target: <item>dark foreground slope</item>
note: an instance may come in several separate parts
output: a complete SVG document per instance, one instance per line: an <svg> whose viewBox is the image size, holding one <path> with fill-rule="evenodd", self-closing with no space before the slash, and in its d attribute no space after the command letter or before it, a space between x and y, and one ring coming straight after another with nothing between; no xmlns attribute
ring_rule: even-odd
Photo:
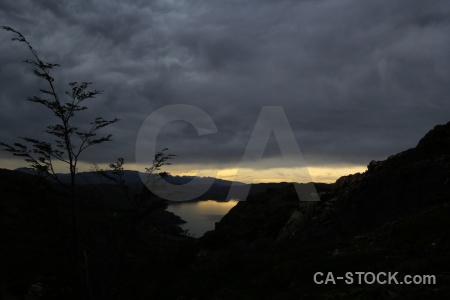
<svg viewBox="0 0 450 300"><path fill-rule="evenodd" d="M147 210L140 209L138 216L124 197L121 186L84 185L77 188L79 207L77 223L77 232L78 244L84 256L82 272L86 275L92 295L91 299L139 299L142 294L151 294L156 287L155 283L160 277L167 278L190 258L188 250L194 239L184 235L178 225L182 220L166 210L167 204L158 200L149 202ZM70 253L74 251L73 241L73 225L71 215L71 207L67 190L56 184L22 172L0 169L0 300L32 299L87 299L81 295L78 280L72 262Z"/></svg>
<svg viewBox="0 0 450 300"><path fill-rule="evenodd" d="M203 240L205 245L226 244L231 240L249 241L264 238L280 240L325 240L338 236L347 237L377 228L387 222L400 219L409 215L421 213L433 208L447 205L450 200L450 124L437 126L420 141L416 147L390 157L384 161L371 161L366 172L341 177L333 185L315 184L321 198L321 202L300 202L293 186L282 189L270 189L265 193L251 197L245 202L241 202L226 215L216 226L216 230L207 234Z"/></svg>
<svg viewBox="0 0 450 300"><path fill-rule="evenodd" d="M205 235L200 241L203 249L199 271L194 273L203 284L189 282L205 293L204 299L215 296L219 299L420 299L426 297L437 299L448 299L450 293L450 123L437 126L421 139L416 147L390 157L386 161L370 161L367 172L342 177L331 187L317 185L321 202L299 202L293 186L270 191L240 203L216 225L216 230ZM336 285L316 285L313 281L314 272L334 272L335 276L344 276L346 272L399 272L399 278L405 275L436 275L437 285L410 285L356 284L348 285L338 281ZM205 285L206 278L213 278ZM203 272L211 272L204 278Z"/></svg>

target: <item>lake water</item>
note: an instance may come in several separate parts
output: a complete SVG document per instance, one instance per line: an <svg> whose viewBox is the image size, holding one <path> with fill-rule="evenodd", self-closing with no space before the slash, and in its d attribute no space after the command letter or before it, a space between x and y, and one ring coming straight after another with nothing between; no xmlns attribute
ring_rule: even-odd
<svg viewBox="0 0 450 300"><path fill-rule="evenodd" d="M202 236L207 231L213 230L216 222L220 221L225 214L233 207L237 204L238 200L231 200L227 202L220 202L213 200L206 200L208 201L185 202L178 202L170 203L167 210L172 212L181 217L184 220L188 222L180 226L185 230L189 230L189 233L198 238Z"/></svg>

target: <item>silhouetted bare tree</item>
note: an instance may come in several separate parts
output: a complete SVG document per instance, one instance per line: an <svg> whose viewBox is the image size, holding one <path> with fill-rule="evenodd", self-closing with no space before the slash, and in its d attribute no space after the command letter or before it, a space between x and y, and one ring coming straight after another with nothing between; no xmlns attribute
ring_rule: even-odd
<svg viewBox="0 0 450 300"><path fill-rule="evenodd" d="M42 61L37 52L26 38L18 31L10 27L2 26L4 30L14 33L12 40L26 44L33 57L23 61L32 66L32 72L46 83L46 88L39 89L40 95L26 98L28 101L42 105L53 114L55 124L47 126L44 132L52 137L52 143L33 138L25 137L19 138L23 141L12 144L0 142L1 146L15 156L22 157L40 176L52 178L69 190L70 198L71 229L69 234L62 236L66 244L70 259L77 278L83 299L109 299L114 281L114 275L117 271L117 262L127 248L130 239L139 228L143 221L143 192L136 193L130 197L125 183L122 177L124 169L124 159L120 158L115 164L110 164L110 168L129 199L134 215L128 225L128 229L120 231L114 231L113 225L108 232L107 243L98 272L95 283L99 287L93 288L93 269L90 260L91 253L86 245L81 239L79 230L80 224L80 202L77 192L76 178L78 164L83 152L92 146L111 141L111 134L97 136L99 130L120 120L116 118L109 120L98 117L88 124L78 124L73 120L77 114L87 109L86 102L102 93L98 90L89 90L91 82L69 82L69 90L65 92L62 98L58 92L51 71L60 65ZM163 153L168 149L164 149L155 155L152 166L146 169L150 175L165 165L171 164L166 160L172 159L174 155ZM67 165L70 172L70 180L68 184L59 179L55 170L55 165L57 161ZM115 243L116 248L112 247L114 239L119 241ZM113 224L116 213L111 218Z"/></svg>

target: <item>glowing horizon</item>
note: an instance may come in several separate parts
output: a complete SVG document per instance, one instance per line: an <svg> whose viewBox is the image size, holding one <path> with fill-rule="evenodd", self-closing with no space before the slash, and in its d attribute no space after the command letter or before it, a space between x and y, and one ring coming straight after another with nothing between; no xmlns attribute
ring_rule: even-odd
<svg viewBox="0 0 450 300"><path fill-rule="evenodd" d="M168 170L173 176L207 176L225 180L234 181L234 180L245 183L256 183L287 182L312 182L333 183L342 176L358 173L366 172L367 166L363 165L335 165L331 166L312 166L301 168L271 168L265 169L239 168L226 168L217 170L213 169L204 169L199 172L196 171ZM239 170L240 177L236 180L236 174ZM307 174L305 174L305 169L307 170Z"/></svg>
<svg viewBox="0 0 450 300"><path fill-rule="evenodd" d="M166 171L175 176L188 176L211 177L232 181L236 180L240 182L247 183L297 182L311 182L333 183L339 178L347 175L366 171L367 167L364 165L338 164L326 166L314 166L291 168L271 168L261 169L247 168L225 167L215 169L210 166L198 170L199 165L174 165L164 166L161 171ZM12 170L27 166L23 160L13 159L0 159L1 167ZM145 172L145 166L139 166L133 163L126 163L125 168L127 170ZM80 162L78 168L79 172L91 171L93 165L85 162ZM62 164L55 165L56 172L61 173L68 173L68 167ZM99 168L108 169L108 164L98 164ZM236 174L239 174L237 179Z"/></svg>

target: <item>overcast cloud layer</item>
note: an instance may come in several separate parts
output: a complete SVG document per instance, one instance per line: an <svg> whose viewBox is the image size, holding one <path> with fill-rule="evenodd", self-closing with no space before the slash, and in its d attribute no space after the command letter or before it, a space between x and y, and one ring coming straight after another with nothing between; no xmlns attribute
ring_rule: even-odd
<svg viewBox="0 0 450 300"><path fill-rule="evenodd" d="M113 1L102 0L86 1L42 1L18 0L0 2L0 23L14 28L24 34L38 51L43 60L60 64L61 68L54 74L61 93L70 81L89 81L104 92L81 117L79 121L87 121L97 116L108 118L118 117L122 120L105 131L114 134L115 142L102 145L86 153L85 159L94 162L113 162L117 156L133 162L137 133L144 120L155 110L169 104L188 104L197 106L210 114L217 126L218 133L199 138L191 124L175 122L163 128L157 145L169 148L179 156L174 163L199 163L235 165L240 161L262 106L279 105L283 106L308 165L349 164L366 164L373 159L381 159L411 147L434 125L450 121L450 2L446 0L425 1L407 0L393 1L387 0L255 1L151 1L147 0ZM11 33L0 31L0 140L12 144L17 136L39 137L43 128L51 123L51 115L38 105L26 101L42 84L20 60L30 57L24 45L10 41ZM273 139L265 153L266 158L280 153ZM1 153L0 157L7 158L9 153Z"/></svg>

